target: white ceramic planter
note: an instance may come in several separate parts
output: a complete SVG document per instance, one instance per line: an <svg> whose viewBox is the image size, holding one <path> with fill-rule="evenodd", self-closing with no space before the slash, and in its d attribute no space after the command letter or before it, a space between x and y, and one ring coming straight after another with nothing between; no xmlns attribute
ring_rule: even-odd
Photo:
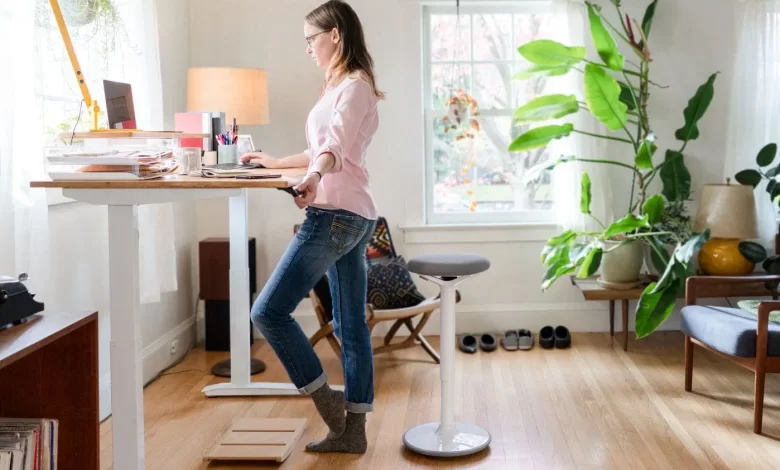
<svg viewBox="0 0 780 470"><path fill-rule="evenodd" d="M644 259L644 243L641 241L633 241L623 244L617 248L613 248L620 242L608 241L601 241L601 245L605 252L602 259L600 269L600 282L607 287L612 287L629 288L638 284L641 271ZM608 253L605 251L610 249L613 249Z"/></svg>

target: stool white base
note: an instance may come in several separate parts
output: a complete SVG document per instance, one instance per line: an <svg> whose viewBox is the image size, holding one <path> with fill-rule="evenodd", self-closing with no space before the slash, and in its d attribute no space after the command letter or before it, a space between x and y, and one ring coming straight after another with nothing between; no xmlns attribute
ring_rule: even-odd
<svg viewBox="0 0 780 470"><path fill-rule="evenodd" d="M403 441L406 447L415 452L432 457L456 457L474 454L483 450L488 447L491 441L491 436L489 432L478 426L470 424L457 422L448 429L440 427L440 423L436 422L417 426L408 430L404 435Z"/></svg>

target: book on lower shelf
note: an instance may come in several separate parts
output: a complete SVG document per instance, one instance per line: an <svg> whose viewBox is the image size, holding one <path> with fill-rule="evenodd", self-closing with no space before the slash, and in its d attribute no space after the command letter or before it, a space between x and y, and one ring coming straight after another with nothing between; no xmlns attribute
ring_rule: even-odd
<svg viewBox="0 0 780 470"><path fill-rule="evenodd" d="M58 452L58 430L59 422L55 419L40 419L4 418L0 417L0 470L55 470Z"/></svg>

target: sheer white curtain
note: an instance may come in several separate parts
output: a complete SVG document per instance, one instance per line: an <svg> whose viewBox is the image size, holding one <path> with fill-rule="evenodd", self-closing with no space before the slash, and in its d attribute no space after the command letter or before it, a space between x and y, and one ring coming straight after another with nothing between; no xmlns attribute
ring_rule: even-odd
<svg viewBox="0 0 780 470"><path fill-rule="evenodd" d="M5 65L0 75L0 274L14 276L24 272L29 274L28 288L45 300L48 272L48 210L45 192L39 189L32 190L29 186L29 181L44 178L44 167L41 153L43 137L38 131L41 127L41 113L36 98L34 66L35 29L35 1L5 1L0 3L0 63Z"/></svg>
<svg viewBox="0 0 780 470"><path fill-rule="evenodd" d="M613 221L612 206L612 194L610 186L608 167L603 164L574 161L559 165L553 170L552 183L556 223L564 229L595 231L602 229L592 218L581 213L580 206L580 186L582 171L587 172L591 179L592 185L591 191L592 195L591 213L606 225ZM591 40L587 23L587 11L582 1L568 0L553 0L557 25L556 29L560 34L556 40L568 46L585 46L590 44ZM574 155L581 158L600 159L608 159L605 140L575 133L564 139L553 141L549 147L551 158ZM583 76L579 72L571 71L565 76L551 80L551 87L560 93L575 94L579 100L584 101ZM603 126L587 111L583 110L573 115L565 116L564 120L573 124L575 129L593 133L603 133ZM589 52L593 49L588 45Z"/></svg>
<svg viewBox="0 0 780 470"><path fill-rule="evenodd" d="M125 80L133 86L134 101L139 127L145 129L163 129L162 84L159 50L159 36L157 20L156 0L132 0L115 3L128 30L133 36L134 43L138 44L141 52L137 55L131 55L131 62L125 69ZM161 294L177 290L174 214L173 204L162 204L141 206L138 213L139 243L140 262L139 269L139 283L141 294L141 303L160 302Z"/></svg>
<svg viewBox="0 0 780 470"><path fill-rule="evenodd" d="M0 63L11 66L0 74L0 275L15 275L26 271L30 276L29 287L44 298L49 264L49 245L48 208L45 191L28 187L31 180L46 179L43 155L43 108L36 92L36 1L0 1ZM132 83L137 119L142 128L163 129L161 77L155 0L123 0L114 3L132 41L137 46L138 54L128 54L120 78L114 71L109 79L120 79ZM152 206L142 206L139 212L140 277L141 303L159 302L161 294L177 290L174 221L173 207L170 203ZM62 80L76 80L67 74Z"/></svg>
<svg viewBox="0 0 780 470"><path fill-rule="evenodd" d="M726 176L732 178L740 170L756 167L755 156L764 145L771 142L780 143L780 61L780 0L745 0L737 5L739 15L735 73L731 93L728 134L728 143L724 170ZM756 190L755 194L759 226L759 242L770 250L774 248L774 237L777 232L775 209L765 190L766 185L762 183Z"/></svg>

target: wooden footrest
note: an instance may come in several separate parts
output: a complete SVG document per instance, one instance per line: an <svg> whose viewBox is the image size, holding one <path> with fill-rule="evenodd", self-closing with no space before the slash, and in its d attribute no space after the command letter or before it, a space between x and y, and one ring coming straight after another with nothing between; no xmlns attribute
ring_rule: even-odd
<svg viewBox="0 0 780 470"><path fill-rule="evenodd" d="M204 461L217 460L242 460L246 461L259 460L273 460L277 462L282 462L287 458L303 433L307 419L250 418L244 418L235 422L219 443L204 457Z"/></svg>

